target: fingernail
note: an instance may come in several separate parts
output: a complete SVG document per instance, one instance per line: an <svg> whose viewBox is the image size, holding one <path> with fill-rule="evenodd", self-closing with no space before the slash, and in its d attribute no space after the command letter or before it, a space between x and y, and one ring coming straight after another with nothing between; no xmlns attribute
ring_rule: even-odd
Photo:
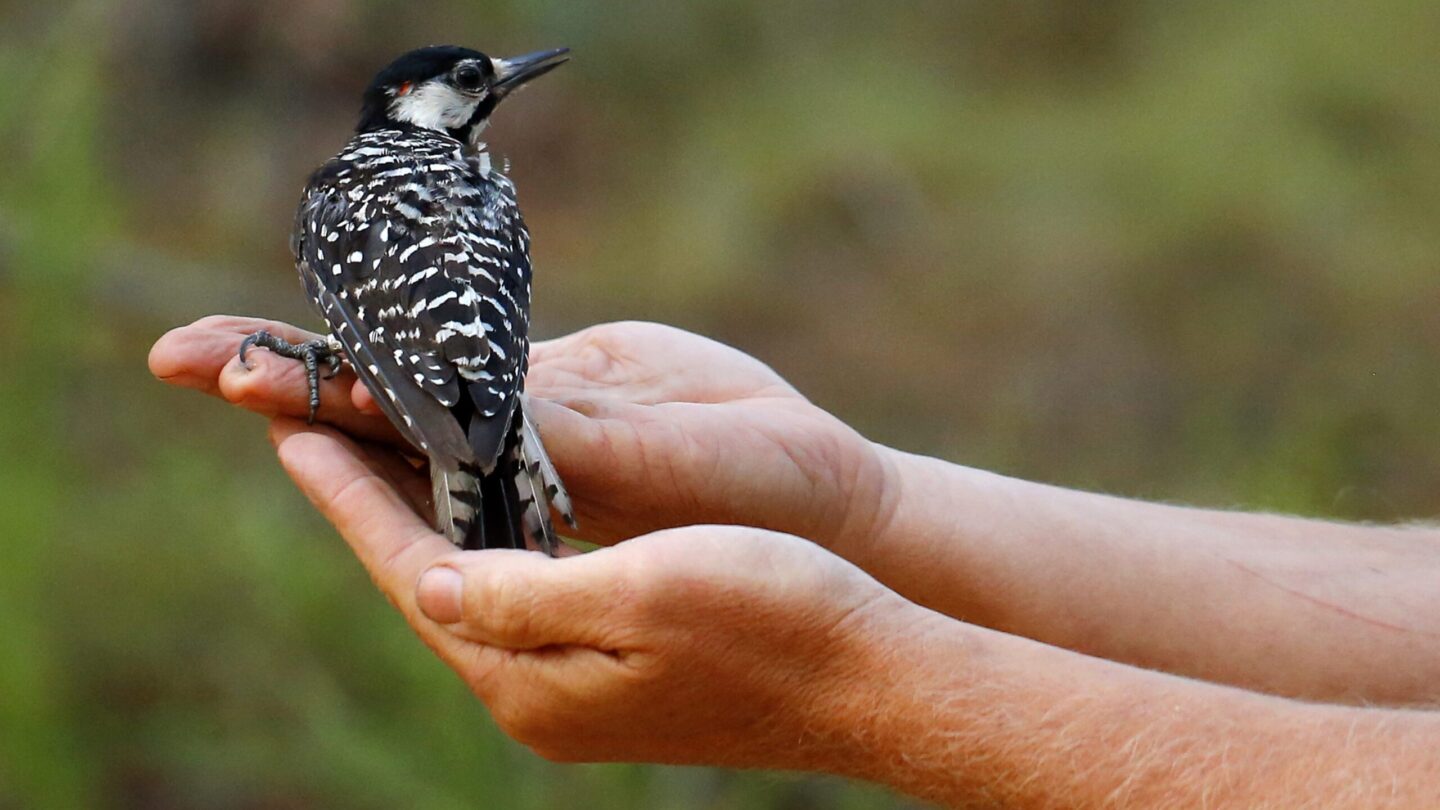
<svg viewBox="0 0 1440 810"><path fill-rule="evenodd" d="M417 603L423 613L433 621L442 624L451 624L460 621L462 617L462 604L463 576L453 568L441 566L429 569L422 574L417 585Z"/></svg>

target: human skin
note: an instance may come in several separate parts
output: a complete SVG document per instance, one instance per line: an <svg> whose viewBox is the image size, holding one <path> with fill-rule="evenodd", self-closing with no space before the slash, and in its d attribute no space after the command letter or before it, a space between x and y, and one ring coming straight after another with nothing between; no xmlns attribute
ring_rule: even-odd
<svg viewBox="0 0 1440 810"><path fill-rule="evenodd" d="M812 404L765 365L729 347L655 323L607 324L534 346L529 380L534 416L578 509L581 539L606 544L665 528L709 522L760 527L804 537L856 564L908 599L959 619L1109 659L1287 696L1384 705L1433 704L1440 689L1440 530L1376 527L1144 503L1026 482L878 446ZM284 323L220 316L171 332L156 345L150 361L157 376L269 415L305 415L304 377L298 364L257 351L248 370L234 358L240 337L264 326L295 340L312 336ZM401 442L352 375L325 381L320 419L362 439Z"/></svg>
<svg viewBox="0 0 1440 810"><path fill-rule="evenodd" d="M1143 670L1058 647L1304 697L1423 703L1436 670L1434 598L1415 579L1434 580L1435 535L1145 505L1020 482L879 448L804 400L763 365L716 343L655 325L612 325L536 346L530 384L542 433L573 493L587 539L625 544L558 562L519 552L455 552L416 515L426 483L386 442L394 437L352 378L328 381L320 417L371 441L364 444L284 418L306 410L298 365L261 353L248 371L232 360L239 340L264 322L216 318L170 333L151 352L156 376L214 393L268 415L284 467L348 541L419 635L466 680L509 733L548 757L567 760L618 759L828 771L872 779L952 806L1431 806L1440 792L1439 728L1435 712L1302 703ZM757 529L709 526L656 530L705 522L763 526L804 536L812 543ZM1379 569L1380 574L1341 579L1349 566ZM1006 629L1008 634L958 621L941 613ZM1345 659L1380 655L1383 665Z"/></svg>

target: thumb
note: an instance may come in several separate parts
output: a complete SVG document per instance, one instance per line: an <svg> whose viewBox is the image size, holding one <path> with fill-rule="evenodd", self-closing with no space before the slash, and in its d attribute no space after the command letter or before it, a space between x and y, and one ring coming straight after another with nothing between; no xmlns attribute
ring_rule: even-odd
<svg viewBox="0 0 1440 810"><path fill-rule="evenodd" d="M476 643L510 649L528 650L553 645L578 645L604 648L607 636L607 610L612 594L626 592L618 578L624 578L604 550L568 558L554 559L528 551L489 550L456 553L436 562L421 575L416 586L416 602L422 614L457 636Z"/></svg>

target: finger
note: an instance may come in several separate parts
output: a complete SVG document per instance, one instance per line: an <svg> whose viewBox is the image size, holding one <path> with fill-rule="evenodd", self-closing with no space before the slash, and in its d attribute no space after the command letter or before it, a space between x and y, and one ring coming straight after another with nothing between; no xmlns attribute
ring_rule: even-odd
<svg viewBox="0 0 1440 810"><path fill-rule="evenodd" d="M362 414L373 416L382 416L383 412L370 391L362 382L356 380L351 390L351 401L357 411Z"/></svg>
<svg viewBox="0 0 1440 810"><path fill-rule="evenodd" d="M454 553L424 572L416 587L416 601L425 615L460 638L486 645L518 650L531 650L554 645L579 645L608 649L614 636L612 612L607 609L628 593L626 573L618 567L616 550L607 549L568 559L553 559L529 551L499 550Z"/></svg>
<svg viewBox="0 0 1440 810"><path fill-rule="evenodd" d="M314 339L317 335L281 322L237 316L211 316L165 334L151 350L148 361L153 374L164 381L224 398L232 403L267 416L309 416L308 382L303 364L260 349L247 354L248 365L238 362L238 348L244 337L262 329L293 343ZM361 437L383 441L403 448L408 446L384 416L362 412L352 407L350 387L357 382L352 373L345 369L332 379L321 379L321 408L317 418Z"/></svg>
<svg viewBox="0 0 1440 810"><path fill-rule="evenodd" d="M432 490L427 468L421 463L408 458L389 446L373 442L358 442L357 446L362 452L362 457L370 469L385 479L428 524L433 526Z"/></svg>
<svg viewBox="0 0 1440 810"><path fill-rule="evenodd" d="M671 330L656 324L626 322L596 325L562 337L532 344L527 385L533 394L550 398L609 396L618 399L641 402L653 401L654 391L642 391L648 381L658 378L669 379L683 370L684 362L665 352L636 356L636 351L663 341ZM652 399L641 398L648 393Z"/></svg>
<svg viewBox="0 0 1440 810"><path fill-rule="evenodd" d="M424 621L415 602L415 584L421 572L454 550L452 545L423 522L392 487L368 467L357 444L328 428L307 426L299 420L278 419L271 422L272 438L283 467L316 507L340 532L382 591L417 628L430 623Z"/></svg>
<svg viewBox="0 0 1440 810"><path fill-rule="evenodd" d="M697 458L694 443L681 424L662 409L688 407L705 409L704 405L647 406L604 400L570 400L560 403L530 397L526 406L574 505L578 526L573 536L584 541L606 545L647 532L695 522L699 504L682 500L691 496L664 488L674 482L674 475L691 476L690 466L709 463ZM706 519L725 523L727 514L705 514ZM689 511L675 506L675 502L689 503ZM708 469L697 474L705 477L713 472Z"/></svg>
<svg viewBox="0 0 1440 810"><path fill-rule="evenodd" d="M629 483L636 461L635 449L637 438L631 422L624 419L620 412L640 409L644 406L599 401L573 400L563 404L530 396L527 400L527 411L578 512L581 539L595 539L585 533L592 527L586 503L593 501L608 502L621 495Z"/></svg>
<svg viewBox="0 0 1440 810"><path fill-rule="evenodd" d="M668 326L641 322L621 322L593 326L567 336L535 344L530 351L531 367L527 382L533 394L554 399L603 396L644 405L668 402L720 402L763 394L792 397L798 394L767 365L725 344Z"/></svg>
<svg viewBox="0 0 1440 810"><path fill-rule="evenodd" d="M533 421L548 453L562 473L562 478L570 478L566 471L578 476L584 474L577 462L583 460L600 467L608 467L615 459L611 456L616 448L607 444L606 430L602 420L620 407L615 403L574 400L562 403L530 396L526 401L527 413Z"/></svg>
<svg viewBox="0 0 1440 810"><path fill-rule="evenodd" d="M307 417L309 412L309 383L304 363L261 349L252 349L243 364L235 353L220 370L216 382L218 395L236 405L267 416ZM351 403L350 389L357 379L347 368L328 380L322 375L320 379L320 408L316 418L344 428L347 432L371 438L379 438L376 433L386 436L399 435L383 429L389 422L358 413Z"/></svg>
<svg viewBox="0 0 1440 810"><path fill-rule="evenodd" d="M246 363L240 363L237 353L222 369L217 380L218 395L236 405L269 417L307 418L309 413L309 384L304 364L263 350L248 353ZM350 389L358 383L352 372L344 370L331 379L320 378L320 407L316 415L317 421L333 425L356 437L382 442L401 449L409 449L409 445L385 416L362 413L354 408Z"/></svg>
<svg viewBox="0 0 1440 810"><path fill-rule="evenodd" d="M219 395L217 380L222 369L236 356L240 341L246 336L262 329L291 342L302 342L318 336L282 322L239 316L214 315L203 318L190 325L173 329L161 337L152 348L148 358L149 368L155 376L165 382Z"/></svg>

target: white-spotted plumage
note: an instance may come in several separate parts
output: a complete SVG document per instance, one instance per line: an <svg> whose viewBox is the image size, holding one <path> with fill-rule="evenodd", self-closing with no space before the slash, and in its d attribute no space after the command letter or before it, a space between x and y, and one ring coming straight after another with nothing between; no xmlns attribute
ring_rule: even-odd
<svg viewBox="0 0 1440 810"><path fill-rule="evenodd" d="M531 271L528 233L516 203L514 184L491 167L488 155L471 153L451 135L420 129L386 128L358 133L340 153L311 177L298 212L293 246L304 285L358 373L399 431L430 458L438 528L461 546L525 545L553 553L557 540L549 517L552 503L572 522L566 496L524 411L522 392L527 363ZM517 509L507 520L524 534L502 542L477 536L483 509ZM488 480L504 504L480 496ZM505 524L492 516L489 526Z"/></svg>
<svg viewBox="0 0 1440 810"><path fill-rule="evenodd" d="M319 368L342 352L398 432L429 459L437 529L462 548L528 547L554 553L559 543L549 516L552 504L573 527L569 501L528 417L523 395L527 362L531 270L528 233L515 201L515 187L494 165L479 138L499 100L568 59L566 48L498 60L458 46L430 46L405 53L381 71L366 89L357 132L342 151L310 177L297 213L292 245L305 288L330 327L329 340L292 344L261 331L241 342L242 361L247 347L263 347L306 362L312 420L319 406Z"/></svg>

